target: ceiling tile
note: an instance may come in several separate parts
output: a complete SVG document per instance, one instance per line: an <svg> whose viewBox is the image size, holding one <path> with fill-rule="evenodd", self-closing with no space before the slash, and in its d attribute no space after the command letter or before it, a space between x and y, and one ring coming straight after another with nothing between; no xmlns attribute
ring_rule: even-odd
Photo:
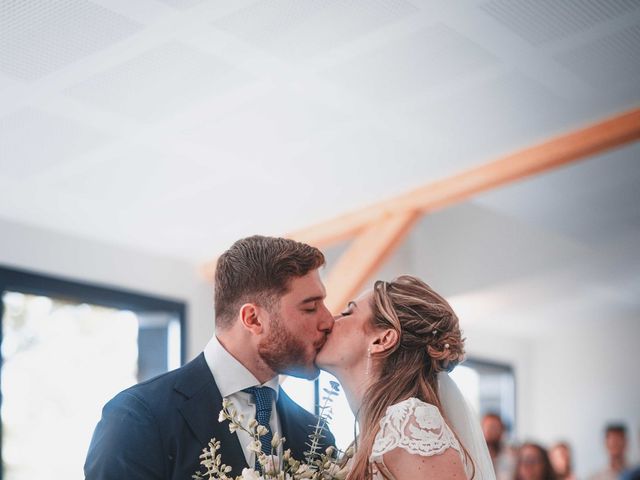
<svg viewBox="0 0 640 480"><path fill-rule="evenodd" d="M201 3L205 0L157 0L179 10L187 10Z"/></svg>
<svg viewBox="0 0 640 480"><path fill-rule="evenodd" d="M273 0L268 2L257 2L232 14L216 20L213 26L279 56L295 61L302 60L354 40L380 28L398 21L419 11L414 5L404 0L327 0L323 1L307 0Z"/></svg>
<svg viewBox="0 0 640 480"><path fill-rule="evenodd" d="M271 91L265 96L256 99L233 112L209 122L204 122L196 127L181 132L182 138L208 148L210 152L210 160L224 163L225 159L246 162L253 165L261 163L266 156L271 156L271 166L263 169L265 174L274 173L274 167L280 165L282 157L292 152L310 148L317 143L318 139L342 127L348 119L347 115L315 96L308 95L307 92L297 92L293 89L278 88Z"/></svg>
<svg viewBox="0 0 640 480"><path fill-rule="evenodd" d="M561 39L585 30L598 24L629 13L640 8L640 3L636 0L555 0L493 0L480 5L481 9L520 36L535 45Z"/></svg>
<svg viewBox="0 0 640 480"><path fill-rule="evenodd" d="M93 76L78 84L67 89L66 93L76 99L98 108L147 121L157 120L187 108L200 100L220 95L247 82L249 78L247 74L217 57L175 41L171 41L158 46L111 69Z"/></svg>
<svg viewBox="0 0 640 480"><path fill-rule="evenodd" d="M585 43L571 50L556 55L557 61L587 83L598 89L605 87L609 90L626 85L635 86L634 90L636 99L640 99L640 25L635 25L593 41Z"/></svg>
<svg viewBox="0 0 640 480"><path fill-rule="evenodd" d="M197 190L203 183L207 185L228 180L220 172L186 158L182 158L132 145L126 151L112 158L88 164L59 180L50 186L63 190L68 194L92 201L116 212L137 207L154 207L163 202L169 202L172 197L184 190Z"/></svg>
<svg viewBox="0 0 640 480"><path fill-rule="evenodd" d="M75 121L33 109L26 108L0 119L0 168L2 175L18 180L25 180L43 170L55 167L61 168L66 161L75 156L86 152L104 144L109 139L106 135Z"/></svg>
<svg viewBox="0 0 640 480"><path fill-rule="evenodd" d="M449 82L496 64L496 59L492 54L453 29L441 24L422 29L411 35L390 43L381 48L352 59L329 70L323 75L337 83L346 87L356 94L365 96L377 102L402 98Z"/></svg>
<svg viewBox="0 0 640 480"><path fill-rule="evenodd" d="M410 115L404 134L431 158L440 160L440 164L448 166L452 173L512 151L543 140L561 124L565 121L570 104L531 78L516 72L511 72L422 105Z"/></svg>
<svg viewBox="0 0 640 480"><path fill-rule="evenodd" d="M12 77L24 80L35 80L62 68L82 58L94 53L126 38L141 30L142 26L124 16L85 0L61 0L55 1L37 0L0 1L0 71Z"/></svg>

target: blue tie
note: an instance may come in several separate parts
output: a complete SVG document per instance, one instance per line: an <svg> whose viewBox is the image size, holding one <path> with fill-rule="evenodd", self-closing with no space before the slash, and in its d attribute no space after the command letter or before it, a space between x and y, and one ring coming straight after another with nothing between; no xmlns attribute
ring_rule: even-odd
<svg viewBox="0 0 640 480"><path fill-rule="evenodd" d="M254 386L243 390L253 396L256 406L256 419L259 425L263 426L267 429L267 433L260 437L261 445L261 451L267 455L271 455L272 450L271 443L273 436L270 425L270 420L272 409L273 398L275 393L270 387L258 387ZM260 466L256 455L256 460L255 465L256 471L260 471Z"/></svg>

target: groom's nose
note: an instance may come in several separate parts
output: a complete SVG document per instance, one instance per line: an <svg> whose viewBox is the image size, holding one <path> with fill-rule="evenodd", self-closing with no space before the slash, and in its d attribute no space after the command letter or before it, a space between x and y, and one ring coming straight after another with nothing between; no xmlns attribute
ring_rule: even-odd
<svg viewBox="0 0 640 480"><path fill-rule="evenodd" d="M327 333L330 333L333 327L334 323L334 318L333 316L323 303L323 315L318 329Z"/></svg>

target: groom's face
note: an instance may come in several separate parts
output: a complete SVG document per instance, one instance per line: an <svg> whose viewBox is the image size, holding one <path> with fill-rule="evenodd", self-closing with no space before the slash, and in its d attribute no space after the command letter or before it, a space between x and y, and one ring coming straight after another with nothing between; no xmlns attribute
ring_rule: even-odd
<svg viewBox="0 0 640 480"><path fill-rule="evenodd" d="M288 291L270 310L268 315L267 330L264 339L259 342L258 352L267 365L276 372L310 379L316 377L319 373L315 360L317 353L322 347L333 326L333 318L324 303L325 291L317 269L302 277L293 278L290 282Z"/></svg>

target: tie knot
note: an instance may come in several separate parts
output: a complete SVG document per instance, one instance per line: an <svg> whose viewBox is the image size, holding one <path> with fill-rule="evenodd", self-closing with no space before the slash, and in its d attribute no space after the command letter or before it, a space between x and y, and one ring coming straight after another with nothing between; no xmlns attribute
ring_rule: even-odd
<svg viewBox="0 0 640 480"><path fill-rule="evenodd" d="M263 387L253 386L243 390L245 392L249 393L254 397L256 405L256 409L259 411L268 410L270 411L272 407L272 404L275 392L269 387Z"/></svg>

